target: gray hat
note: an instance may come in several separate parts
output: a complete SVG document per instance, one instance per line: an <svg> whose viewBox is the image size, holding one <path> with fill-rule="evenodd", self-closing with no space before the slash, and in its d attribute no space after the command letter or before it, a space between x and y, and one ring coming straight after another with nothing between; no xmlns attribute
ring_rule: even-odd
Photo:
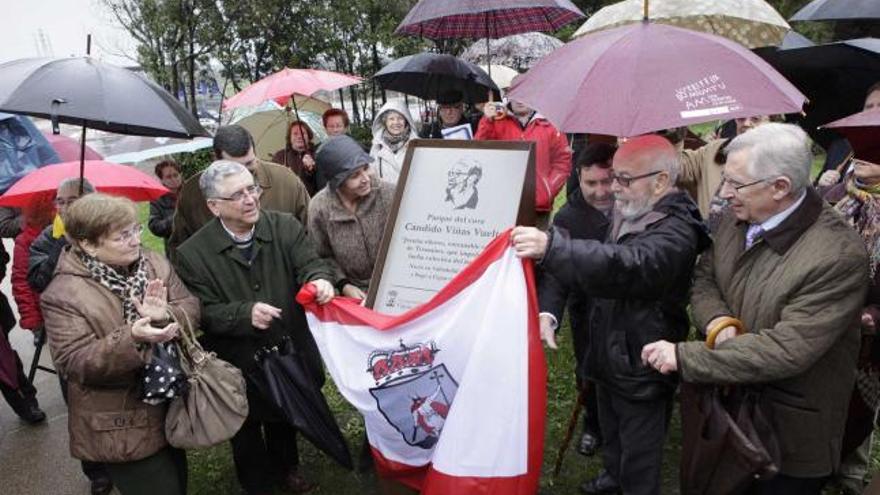
<svg viewBox="0 0 880 495"><path fill-rule="evenodd" d="M360 168L374 161L372 157L364 151L360 144L348 135L340 135L331 138L324 142L318 149L315 157L318 170L328 179L328 186L335 191L344 181Z"/></svg>

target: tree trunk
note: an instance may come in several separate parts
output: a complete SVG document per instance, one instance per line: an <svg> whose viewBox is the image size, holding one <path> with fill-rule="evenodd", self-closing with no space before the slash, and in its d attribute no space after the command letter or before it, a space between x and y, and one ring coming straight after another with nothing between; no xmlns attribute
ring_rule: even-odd
<svg viewBox="0 0 880 495"><path fill-rule="evenodd" d="M174 97L175 99L179 101L180 77L179 68L179 64L176 60L171 63L171 84L172 88L170 92Z"/></svg>
<svg viewBox="0 0 880 495"><path fill-rule="evenodd" d="M198 120L198 112L196 100L196 75L195 71L194 36L194 29L191 25L189 33L189 50L188 65L189 87L189 92L191 104L190 109L194 117Z"/></svg>
<svg viewBox="0 0 880 495"><path fill-rule="evenodd" d="M358 105L357 98L356 90L354 85L349 86L350 97L352 102L352 114L353 119L358 125L362 124L362 120Z"/></svg>

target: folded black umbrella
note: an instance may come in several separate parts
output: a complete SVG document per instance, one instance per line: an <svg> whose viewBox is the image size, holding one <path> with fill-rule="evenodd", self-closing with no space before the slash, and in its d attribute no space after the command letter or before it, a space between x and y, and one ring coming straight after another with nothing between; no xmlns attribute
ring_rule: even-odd
<svg viewBox="0 0 880 495"><path fill-rule="evenodd" d="M391 90L418 97L427 100L436 100L439 95L451 91L461 91L467 103L476 103L488 101L488 94L491 90L495 101L500 101L500 90L487 73L477 66L451 55L430 53L423 53L395 59L372 77L386 90Z"/></svg>
<svg viewBox="0 0 880 495"><path fill-rule="evenodd" d="M297 350L289 338L284 338L278 346L260 350L255 357L259 366L250 373L250 377L265 398L279 409L287 421L314 445L348 470L353 468L352 459L346 442L321 391L318 377L314 377L304 358Z"/></svg>
<svg viewBox="0 0 880 495"><path fill-rule="evenodd" d="M756 53L763 58L800 90L809 100L804 109L806 115L793 115L789 118L800 125L818 142L826 147L833 140L841 136L832 130L818 128L830 122L861 111L868 88L880 79L880 39L864 38L797 48L757 49Z"/></svg>
<svg viewBox="0 0 880 495"><path fill-rule="evenodd" d="M0 111L28 115L121 134L187 138L208 135L196 118L163 88L132 71L105 63L90 57L72 57L59 59L41 58L20 59L0 64Z"/></svg>

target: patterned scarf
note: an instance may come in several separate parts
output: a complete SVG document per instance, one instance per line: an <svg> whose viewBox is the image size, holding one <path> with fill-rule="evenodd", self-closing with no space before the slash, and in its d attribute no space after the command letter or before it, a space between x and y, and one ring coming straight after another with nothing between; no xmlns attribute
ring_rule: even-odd
<svg viewBox="0 0 880 495"><path fill-rule="evenodd" d="M137 261L133 263L134 269L133 273L127 276L122 274L117 270L79 249L74 250L89 271L92 278L109 290L122 301L124 318L127 323L132 323L140 317L132 300L132 296L142 300L147 280L144 258L140 255Z"/></svg>
<svg viewBox="0 0 880 495"><path fill-rule="evenodd" d="M880 257L880 219L880 184L870 185L860 183L853 176L846 180L846 189L847 195L834 207L862 237L870 257L870 275L873 280Z"/></svg>
<svg viewBox="0 0 880 495"><path fill-rule="evenodd" d="M397 153L403 146L405 146L410 137L411 131L409 123L407 123L403 132L398 135L391 135L386 128L383 130L382 137L383 142L390 148L393 153Z"/></svg>

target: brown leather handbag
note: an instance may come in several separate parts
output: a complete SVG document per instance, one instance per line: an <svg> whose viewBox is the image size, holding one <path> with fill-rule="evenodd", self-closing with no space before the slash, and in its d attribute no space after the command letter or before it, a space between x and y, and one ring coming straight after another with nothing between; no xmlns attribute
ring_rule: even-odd
<svg viewBox="0 0 880 495"><path fill-rule="evenodd" d="M165 422L165 431L168 443L175 447L184 449L208 447L226 441L236 434L243 424L248 414L245 380L241 371L231 364L216 357L214 353L205 351L197 340L188 316L184 313L186 321L182 323L175 317L181 328L181 339L180 346L181 366L187 375L189 389L185 396L176 398L170 403Z"/></svg>

